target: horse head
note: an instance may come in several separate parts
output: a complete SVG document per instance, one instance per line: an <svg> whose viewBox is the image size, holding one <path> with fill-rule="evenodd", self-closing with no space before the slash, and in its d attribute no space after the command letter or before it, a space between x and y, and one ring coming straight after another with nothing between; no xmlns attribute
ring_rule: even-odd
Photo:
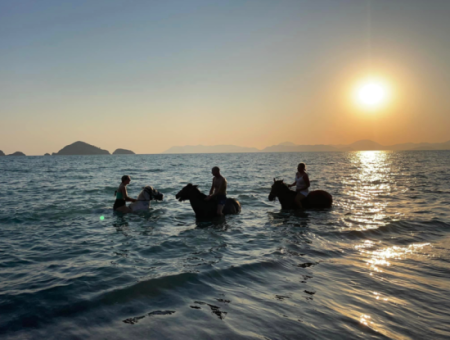
<svg viewBox="0 0 450 340"><path fill-rule="evenodd" d="M159 200L159 201L163 200L163 194L151 186L145 186L147 187L143 187L143 189L140 195L139 194L138 200L146 200L144 201Z"/></svg>
<svg viewBox="0 0 450 340"><path fill-rule="evenodd" d="M176 199L177 199L181 202L186 201L184 200L189 200L195 193L199 191L197 185L193 185L190 183L189 183L179 191L176 195Z"/></svg>
<svg viewBox="0 0 450 340"><path fill-rule="evenodd" d="M271 188L271 191L268 198L269 198L269 201L273 201L275 198L279 196L283 189L287 188L287 187L283 180L276 180L274 177L274 182Z"/></svg>

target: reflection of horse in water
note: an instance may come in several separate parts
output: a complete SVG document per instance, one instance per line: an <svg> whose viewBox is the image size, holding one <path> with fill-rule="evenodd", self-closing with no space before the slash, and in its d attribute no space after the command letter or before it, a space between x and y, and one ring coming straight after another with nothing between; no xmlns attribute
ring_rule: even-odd
<svg viewBox="0 0 450 340"><path fill-rule="evenodd" d="M283 180L278 180L278 181L274 179L274 183L272 187L271 191L269 195L269 200L273 201L277 196L282 206L282 209L296 209L298 208L295 202L295 197L297 193L294 191L290 190ZM307 197L302 200L302 204L303 208L307 209L314 208L330 208L333 202L332 195L325 191L321 190L310 191Z"/></svg>
<svg viewBox="0 0 450 340"><path fill-rule="evenodd" d="M130 212L135 212L148 210L150 207L150 201L154 200L158 200L159 201L163 200L163 194L154 188L150 186L145 186L147 187L143 187L143 189L140 193L137 198L137 201L132 203L128 205Z"/></svg>
<svg viewBox="0 0 450 340"><path fill-rule="evenodd" d="M197 217L208 217L217 216L217 201L214 199L210 200L206 200L207 195L203 194L196 185L189 183L181 191L176 194L176 198L181 202L187 200L189 200L192 208L194 211ZM223 211L223 214L235 214L241 212L241 206L239 202L235 199L227 198Z"/></svg>

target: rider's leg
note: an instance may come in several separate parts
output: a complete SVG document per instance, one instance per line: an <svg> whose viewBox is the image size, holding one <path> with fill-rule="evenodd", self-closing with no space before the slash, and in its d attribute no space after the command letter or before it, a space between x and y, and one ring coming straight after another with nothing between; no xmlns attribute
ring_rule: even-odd
<svg viewBox="0 0 450 340"><path fill-rule="evenodd" d="M127 213L131 212L131 209L129 207L125 206L122 206L117 208L116 207L115 211L123 213Z"/></svg>
<svg viewBox="0 0 450 340"><path fill-rule="evenodd" d="M303 207L301 202L305 197L306 196L302 195L299 191L295 197L295 203L298 208L302 209Z"/></svg>
<svg viewBox="0 0 450 340"><path fill-rule="evenodd" d="M219 205L221 204L217 205L217 215L222 216L223 216L223 213L224 205Z"/></svg>

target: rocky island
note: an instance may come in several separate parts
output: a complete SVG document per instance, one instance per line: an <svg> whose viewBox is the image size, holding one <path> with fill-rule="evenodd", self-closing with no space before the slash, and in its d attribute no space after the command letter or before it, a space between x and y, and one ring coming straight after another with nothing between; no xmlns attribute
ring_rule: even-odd
<svg viewBox="0 0 450 340"><path fill-rule="evenodd" d="M9 156L26 156L25 154L19 151L15 152L12 154L7 155Z"/></svg>
<svg viewBox="0 0 450 340"><path fill-rule="evenodd" d="M113 155L125 155L136 154L133 151L125 149L119 149L121 148L117 149L113 152Z"/></svg>
<svg viewBox="0 0 450 340"><path fill-rule="evenodd" d="M101 149L97 147L84 142L78 141L74 143L64 147L64 148L57 152L52 154L53 156L66 155L110 155L109 151Z"/></svg>
<svg viewBox="0 0 450 340"><path fill-rule="evenodd" d="M4 152L0 150L0 156L5 156Z"/></svg>

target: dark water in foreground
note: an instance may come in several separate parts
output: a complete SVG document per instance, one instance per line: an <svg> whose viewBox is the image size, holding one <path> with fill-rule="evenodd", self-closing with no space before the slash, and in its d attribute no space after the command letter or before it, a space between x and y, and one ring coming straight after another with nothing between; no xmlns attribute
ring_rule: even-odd
<svg viewBox="0 0 450 340"><path fill-rule="evenodd" d="M450 151L433 152L375 152L264 154L96 156L0 158L0 339L129 339L133 338L178 339L442 339L450 338L450 180ZM237 198L243 206L242 214L214 220L196 220L189 204L176 201L173 195L187 183L199 184L203 191L209 190L211 165L220 165L229 183L229 196ZM332 210L299 212L281 211L279 203L267 200L273 176L292 181L298 161L307 162L313 189L325 189L335 197ZM165 202L153 203L150 211L136 215L120 216L112 213L113 194L123 173L133 176L128 192L135 197L143 185L153 185L165 194Z"/></svg>

